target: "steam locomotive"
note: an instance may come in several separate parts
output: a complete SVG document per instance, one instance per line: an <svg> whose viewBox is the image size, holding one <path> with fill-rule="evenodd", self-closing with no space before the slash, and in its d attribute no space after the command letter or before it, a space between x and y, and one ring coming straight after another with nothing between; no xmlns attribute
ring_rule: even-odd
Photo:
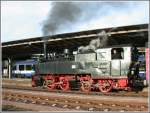
<svg viewBox="0 0 150 113"><path fill-rule="evenodd" d="M32 86L35 87L40 86L44 87L43 86L48 88L48 90L52 90L56 88L59 88L64 91L75 89L77 90L81 90L87 92L94 90L98 90L104 93L112 91L113 89L130 90L134 88L141 88L145 86L146 66L145 67L146 62L145 57L141 57L141 53L139 51L137 47L134 47L130 45L121 45L117 46L118 45L115 46L99 48L94 51L89 51L85 52L79 51L74 51L71 55L68 49L65 49L64 53L60 55L52 54L48 55L51 56L47 60L39 62L36 66L36 73L32 78ZM141 72L144 72L142 76L140 76Z"/></svg>

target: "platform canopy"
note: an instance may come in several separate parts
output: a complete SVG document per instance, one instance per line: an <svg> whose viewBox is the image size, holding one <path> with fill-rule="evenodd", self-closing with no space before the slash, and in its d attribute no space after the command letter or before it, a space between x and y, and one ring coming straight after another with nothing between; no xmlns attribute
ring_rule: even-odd
<svg viewBox="0 0 150 113"><path fill-rule="evenodd" d="M98 29L85 31L83 31L70 33L58 34L50 36L37 37L33 38L26 39L13 41L7 42L2 43L2 57L3 59L7 59L9 57L13 59L25 59L30 57L34 55L35 54L42 54L43 52L43 43L46 39L47 43L47 51L50 52L62 52L64 48L65 49L67 48L71 50L71 51L78 50L76 49L80 46L85 46L89 44L89 42L95 38L97 38L99 33L104 30L107 34L108 33L109 40L108 41L108 45L129 44L135 44L140 47L144 47L147 45L145 45L148 41L148 24L142 24L138 25L122 26L121 27L113 28Z"/></svg>

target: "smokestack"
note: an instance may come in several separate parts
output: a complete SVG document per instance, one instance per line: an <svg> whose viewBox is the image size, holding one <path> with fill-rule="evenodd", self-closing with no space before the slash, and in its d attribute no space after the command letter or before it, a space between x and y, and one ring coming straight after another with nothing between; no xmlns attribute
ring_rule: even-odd
<svg viewBox="0 0 150 113"><path fill-rule="evenodd" d="M46 61L48 57L47 52L47 41L45 39L43 43L44 49L44 58Z"/></svg>

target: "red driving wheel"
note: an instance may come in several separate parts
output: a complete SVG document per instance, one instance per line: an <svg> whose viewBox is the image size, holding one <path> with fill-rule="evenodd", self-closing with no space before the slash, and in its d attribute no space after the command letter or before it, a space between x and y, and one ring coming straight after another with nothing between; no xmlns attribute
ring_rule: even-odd
<svg viewBox="0 0 150 113"><path fill-rule="evenodd" d="M59 78L60 82L60 86L61 90L65 91L69 90L69 81L67 77L61 77Z"/></svg>
<svg viewBox="0 0 150 113"><path fill-rule="evenodd" d="M46 79L46 85L48 90L53 90L55 87L55 78L52 76L48 76Z"/></svg>
<svg viewBox="0 0 150 113"><path fill-rule="evenodd" d="M113 87L112 82L112 80L99 80L99 90L104 93L110 92L112 89L112 85Z"/></svg>

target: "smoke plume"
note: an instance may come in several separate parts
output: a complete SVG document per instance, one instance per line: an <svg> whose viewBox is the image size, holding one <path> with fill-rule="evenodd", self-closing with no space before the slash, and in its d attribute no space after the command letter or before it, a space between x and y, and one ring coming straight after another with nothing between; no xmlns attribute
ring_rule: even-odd
<svg viewBox="0 0 150 113"><path fill-rule="evenodd" d="M78 52L82 53L90 51L94 51L98 48L103 47L107 44L108 38L107 34L104 30L98 34L98 38L96 39L91 40L89 44L90 45L85 46L81 46L78 48Z"/></svg>
<svg viewBox="0 0 150 113"><path fill-rule="evenodd" d="M52 35L58 32L60 33L62 31L68 29L68 30L70 33L71 29L79 28L77 27L80 26L85 22L89 21L96 18L101 15L102 16L108 14L110 10L109 9L109 8L114 9L118 9L118 10L124 6L125 4L126 8L130 5L129 4L122 2L52 2L52 6L50 11L49 12L48 16L44 22L43 21L42 31L44 36L48 35ZM88 26L88 23L87 24Z"/></svg>
<svg viewBox="0 0 150 113"><path fill-rule="evenodd" d="M67 25L67 24L71 23L77 20L79 17L81 11L79 6L75 3L69 2L53 2L53 5L51 10L48 16L47 20L44 21L43 30L42 28L43 34L44 35L50 35L55 33L57 29L58 30L61 27L66 24L66 28L67 27L70 27L68 26Z"/></svg>

